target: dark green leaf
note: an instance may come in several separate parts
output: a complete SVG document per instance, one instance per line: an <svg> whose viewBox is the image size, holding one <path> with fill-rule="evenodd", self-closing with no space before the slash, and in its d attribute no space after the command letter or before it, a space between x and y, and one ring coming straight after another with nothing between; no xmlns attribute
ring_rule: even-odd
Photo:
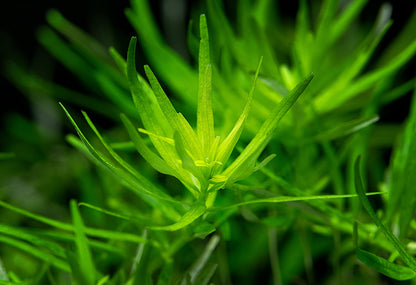
<svg viewBox="0 0 416 285"><path fill-rule="evenodd" d="M396 249L404 261L412 270L416 272L416 262L414 258L408 253L403 245L381 221L377 216L374 211L366 196L362 182L361 178L360 169L360 157L358 157L355 162L355 185L357 193L359 197L360 201L364 208L377 226L383 233L386 237L393 245Z"/></svg>
<svg viewBox="0 0 416 285"><path fill-rule="evenodd" d="M408 280L412 279L416 277L416 272L407 267L395 264L390 262L385 259L378 256L372 253L359 249L357 249L356 255L360 261L381 273L391 278L398 280Z"/></svg>

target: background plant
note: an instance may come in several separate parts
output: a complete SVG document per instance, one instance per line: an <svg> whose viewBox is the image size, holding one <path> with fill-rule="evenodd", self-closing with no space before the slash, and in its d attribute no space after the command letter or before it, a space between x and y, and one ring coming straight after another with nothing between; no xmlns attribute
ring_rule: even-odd
<svg viewBox="0 0 416 285"><path fill-rule="evenodd" d="M198 140L203 117L211 112L208 97L195 96L209 90L211 68L215 132L225 139L236 121L238 127L242 112L246 124L236 151L230 154L230 161L240 161L251 138L263 137L244 171L259 170L239 183L217 186L221 189L210 211L205 212L207 205L195 207L194 200L198 195L189 179L180 179L192 195L185 194L184 186L168 176L157 174L149 165L165 174L173 174L155 165L161 161L150 157L153 144L161 157L161 140L170 144L171 164L197 175L205 161L189 160L188 141L171 132L166 139L149 127L157 116L162 120L171 108L150 69L146 69L151 88L139 75L137 87L132 44L127 61L127 74L122 50L107 50L55 11L48 13L48 22L55 30L44 28L39 34L40 42L93 92L106 95L110 104L43 79L12 63L7 64L7 73L19 88L30 94L37 92L58 96L63 100L81 105L108 118L112 126L103 133L84 112L85 119L92 132L80 124L75 111L67 112L82 140L69 136L69 142L102 168L93 168L75 152L66 149L61 158L69 168L60 173L69 183L50 184L46 172L56 173L56 163L42 165L41 180L52 189L64 189L75 180L81 196L82 219L75 201L70 203L72 223L61 223L16 208L4 202L2 206L20 214L2 226L2 243L19 249L25 263L9 270L10 258L5 259L4 280L66 284L69 271L73 282L83 284L103 284L188 283L253 283L257 273L267 268L274 283L290 283L299 278L320 283L357 282L358 278L375 283L382 277L369 274L369 268L356 263L357 258L384 274L396 279L413 279L412 246L414 201L411 189L414 115L412 111L389 165L384 158L385 150L390 150L401 129L377 123L379 111L391 109L391 102L408 93L415 83L399 72L414 55L416 45L412 35L414 24L413 17L398 38L385 48L375 49L390 27L388 4L383 6L373 28L355 25L367 1L354 1L340 10L338 1L325 1L318 10L305 1L300 3L295 30L272 14L276 9L274 1L239 1L235 21L228 21L219 1L208 1L203 11L207 13L211 52L207 51L207 37L196 28L200 11L196 10L190 25L188 41L190 52L199 66L187 63L165 44L145 1L134 1L125 14L137 31L139 41L155 74L174 96L173 105L197 126ZM289 90L313 71L315 75L305 92L279 123L278 128L274 127L279 109L290 96ZM378 202L378 217L372 211L364 195L356 157L362 155L367 188L388 191ZM359 224L353 245L354 220L362 220L358 199L327 200L328 194L349 197L357 190L362 203L375 224ZM17 147L9 147L18 159L5 155L4 177L14 177L13 171L23 166ZM17 226L24 215L64 231L37 230ZM41 138L26 135L30 125L15 119L17 133L25 133L24 138L32 138L31 144L46 147ZM5 196L10 199L9 189L22 189L6 179ZM320 266L332 268L333 275L320 275ZM390 254L388 261L362 249L369 247L373 252L385 257ZM141 139L135 128L142 124L141 130L148 139ZM120 124L119 111L126 113L123 119L128 131ZM213 128L208 119L206 131L212 139ZM146 161L137 160L135 144ZM257 63L262 55L263 64L255 77ZM142 89L132 94L136 104L131 104L130 89ZM388 230L399 228L398 239ZM254 164L259 156L269 163ZM358 268L364 271L359 276L351 274ZM332 260L323 266L319 259ZM42 266L38 273L27 271ZM387 237L377 234L378 227ZM254 80L257 87L250 92Z"/></svg>

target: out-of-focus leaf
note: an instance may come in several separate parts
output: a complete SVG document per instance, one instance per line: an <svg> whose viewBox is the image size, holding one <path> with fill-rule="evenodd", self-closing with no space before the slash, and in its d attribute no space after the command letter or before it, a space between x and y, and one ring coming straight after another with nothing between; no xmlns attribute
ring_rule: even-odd
<svg viewBox="0 0 416 285"><path fill-rule="evenodd" d="M12 246L17 248L29 254L34 256L39 259L50 264L55 267L66 272L72 272L67 262L62 259L55 256L43 250L38 249L38 247L19 240L15 238L11 238L0 234L0 242L5 243Z"/></svg>
<svg viewBox="0 0 416 285"><path fill-rule="evenodd" d="M399 215L399 221L400 237L402 238L406 237L411 219L413 221L416 208L416 195L414 195L414 187L416 184L416 163L415 159L416 153L416 93L414 94L412 103L410 113L405 126L404 132L398 145L394 153L390 168L391 172L391 177L389 182L388 180L389 188L388 220L391 221L396 213Z"/></svg>
<svg viewBox="0 0 416 285"><path fill-rule="evenodd" d="M366 196L362 182L360 171L360 157L358 157L355 162L355 168L354 166L355 174L355 183L356 191L359 197L361 203L371 218L377 226L383 233L396 249L403 260L412 270L416 272L416 262L414 258L407 252L405 248L399 240L393 234L381 221L377 216L374 211L371 205Z"/></svg>
<svg viewBox="0 0 416 285"><path fill-rule="evenodd" d="M10 152L0 152L0 160L4 160L11 159L15 157L15 154Z"/></svg>
<svg viewBox="0 0 416 285"><path fill-rule="evenodd" d="M78 263L74 264L79 271L80 276L78 276L80 284L90 285L94 285L96 280L96 271L93 260L91 251L90 250L87 237L85 231L86 230L79 211L78 206L75 200L71 200L70 206L73 222L75 237L75 242L77 250L76 253Z"/></svg>
<svg viewBox="0 0 416 285"><path fill-rule="evenodd" d="M416 276L416 272L411 269L407 267L395 264L388 261L387 260L367 251L362 250L357 248L357 256L360 261L381 273L391 278L398 280L408 280L412 279Z"/></svg>
<svg viewBox="0 0 416 285"><path fill-rule="evenodd" d="M213 251L214 251L220 240L220 237L217 235L213 235L207 244L205 248L203 253L200 256L195 262L186 275L181 284L186 284L186 278L188 278L192 285L193 284L199 276L203 270L207 263ZM203 282L207 277L208 279L212 276L212 268L207 269L211 274L207 274L200 282ZM200 283L198 282L197 284L207 284L205 283Z"/></svg>
<svg viewBox="0 0 416 285"><path fill-rule="evenodd" d="M336 199L353 198L359 196L356 194L346 194L344 195L326 195L304 196L296 196L292 197L288 196L280 196L268 198L260 199L255 199L234 204L226 206L214 207L208 210L215 211L224 210L241 206L255 204L279 203L302 201L317 200ZM383 192L374 192L370 193L365 194L367 195L376 195L383 194Z"/></svg>
<svg viewBox="0 0 416 285"><path fill-rule="evenodd" d="M9 281L9 279L6 269L4 267L3 263L0 258L0 281Z"/></svg>
<svg viewBox="0 0 416 285"><path fill-rule="evenodd" d="M197 99L195 95L198 89L198 78L197 73L190 67L188 63L171 49L164 41L155 21L152 16L152 13L147 0L134 0L132 3L132 9L127 9L126 14L127 18L130 22L137 32L142 46L153 68L164 82L166 82L179 96L183 96L185 102L189 102L192 106L196 106Z"/></svg>
<svg viewBox="0 0 416 285"><path fill-rule="evenodd" d="M162 269L157 282L157 285L167 285L171 284L171 280L174 272L174 266L173 262L167 262L162 268Z"/></svg>
<svg viewBox="0 0 416 285"><path fill-rule="evenodd" d="M86 228L85 231L87 235L95 237L107 239L122 240L137 243L145 243L149 241L140 237L134 234L112 231L105 230L93 228ZM13 206L0 200L0 206L33 219L53 227L59 229L67 231L74 232L74 229L72 224L65 223L52 219L47 218L27 211Z"/></svg>
<svg viewBox="0 0 416 285"><path fill-rule="evenodd" d="M230 156L241 135L252 104L255 86L260 70L263 58L261 58L257 68L252 87L248 95L247 101L242 113L232 129L225 139L223 140L219 146L217 155L215 160L225 164Z"/></svg>
<svg viewBox="0 0 416 285"><path fill-rule="evenodd" d="M379 120L379 115L373 115L365 118L361 118L340 124L332 129L317 135L313 138L319 141L326 141L336 139L359 131L364 128L373 124Z"/></svg>
<svg viewBox="0 0 416 285"><path fill-rule="evenodd" d="M58 244L46 239L43 239L33 234L27 232L23 229L18 228L5 225L0 225L0 233L11 236L15 238L23 240L31 243L39 248L43 248L48 250L51 253L60 258L65 259L65 250Z"/></svg>

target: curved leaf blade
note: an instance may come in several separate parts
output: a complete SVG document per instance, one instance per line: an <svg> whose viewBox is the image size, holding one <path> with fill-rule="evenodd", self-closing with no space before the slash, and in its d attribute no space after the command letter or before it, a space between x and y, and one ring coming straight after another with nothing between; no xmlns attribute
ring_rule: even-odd
<svg viewBox="0 0 416 285"><path fill-rule="evenodd" d="M412 279L416 277L416 272L407 267L395 264L390 262L385 259L378 256L372 253L359 249L358 248L356 253L359 260L370 267L387 276L394 279L399 280L408 280Z"/></svg>
<svg viewBox="0 0 416 285"><path fill-rule="evenodd" d="M176 231L181 229L184 228L189 225L204 214L206 210L206 207L202 205L197 205L183 215L182 217L178 222L171 225L165 226L157 226L149 227L149 229L154 230L172 231Z"/></svg>
<svg viewBox="0 0 416 285"><path fill-rule="evenodd" d="M383 233L396 249L404 261L412 270L416 272L416 262L414 258L407 252L405 248L402 244L398 239L381 221L377 216L374 211L365 193L361 178L360 169L360 155L355 162L355 183L356 191L359 197L361 203L368 214L377 226Z"/></svg>

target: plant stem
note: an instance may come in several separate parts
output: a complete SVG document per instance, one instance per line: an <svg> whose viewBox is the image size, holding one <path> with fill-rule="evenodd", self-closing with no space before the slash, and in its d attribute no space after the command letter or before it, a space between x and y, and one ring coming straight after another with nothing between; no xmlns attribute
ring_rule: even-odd
<svg viewBox="0 0 416 285"><path fill-rule="evenodd" d="M270 227L268 228L269 252L270 260L273 278L273 284L276 285L280 285L282 284L281 277L280 266L279 264L277 240L277 229L274 227Z"/></svg>

